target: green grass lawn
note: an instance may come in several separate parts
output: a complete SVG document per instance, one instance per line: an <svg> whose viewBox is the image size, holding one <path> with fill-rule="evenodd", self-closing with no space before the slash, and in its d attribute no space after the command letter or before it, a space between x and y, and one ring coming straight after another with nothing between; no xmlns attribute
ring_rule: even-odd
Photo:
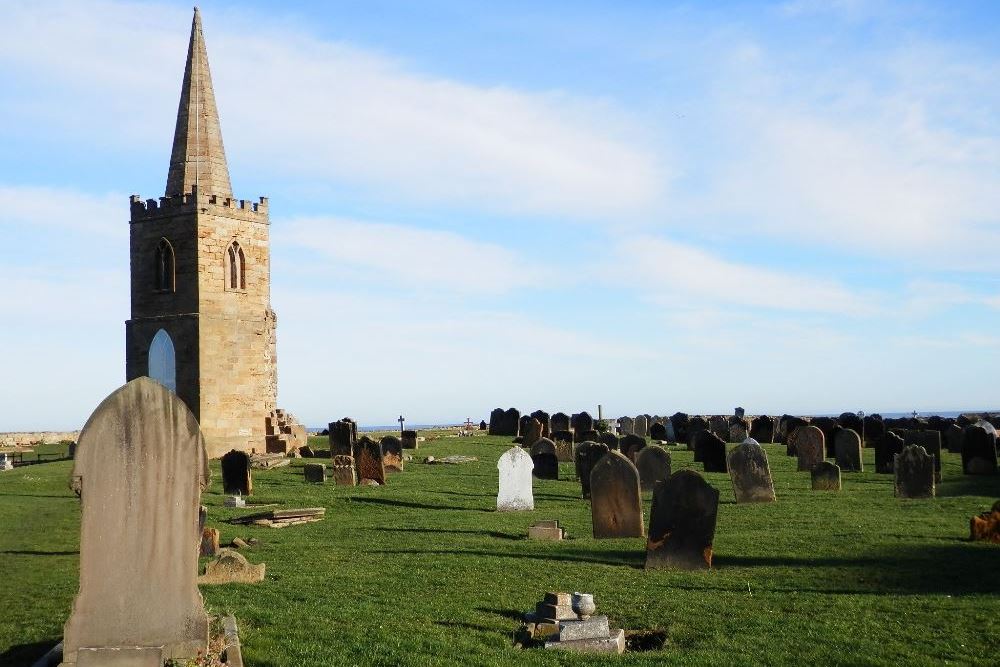
<svg viewBox="0 0 1000 667"><path fill-rule="evenodd" d="M727 474L705 475L721 493L713 570L704 572L644 571L644 540L592 540L589 504L583 500L571 464L562 464L560 481L535 481L535 512L495 513L498 456L511 445L508 438L439 439L423 443L411 462L383 488L309 485L302 481L302 460L272 471L254 471L254 502L327 509L325 521L282 529L230 525L222 521L247 511L224 508L218 462L213 462L213 484L202 500L209 508L209 525L220 528L224 543L236 536L259 538L260 545L243 553L253 562L267 562L267 576L262 584L201 587L209 611L237 615L247 665L498 665L939 664L996 664L1000 659L1000 546L967 542L969 516L987 510L1000 494L1000 477L963 477L958 454L947 454L936 500L894 499L891 476L874 474L873 450L865 450L866 473L845 473L841 493L812 492L808 473L799 473L781 446L767 446L778 499L774 504L736 506ZM67 486L71 461L22 467L0 476L0 665L27 665L59 640L78 584L79 504ZM664 649L615 657L593 657L511 647L519 616L550 590L591 592L615 627L666 632ZM559 544L524 540L530 522L559 518L571 538ZM420 464L424 455L478 455L480 462L458 466ZM672 447L673 468L701 468L687 451Z"/></svg>

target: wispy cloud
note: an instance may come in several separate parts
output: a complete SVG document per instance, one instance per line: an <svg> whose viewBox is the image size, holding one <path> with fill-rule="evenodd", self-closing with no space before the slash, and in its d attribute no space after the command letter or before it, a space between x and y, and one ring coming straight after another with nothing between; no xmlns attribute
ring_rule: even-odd
<svg viewBox="0 0 1000 667"><path fill-rule="evenodd" d="M8 185L0 184L0 225L22 230L65 230L104 237L127 235L127 221L129 213L127 196L119 194L94 195L71 189L50 186Z"/></svg>

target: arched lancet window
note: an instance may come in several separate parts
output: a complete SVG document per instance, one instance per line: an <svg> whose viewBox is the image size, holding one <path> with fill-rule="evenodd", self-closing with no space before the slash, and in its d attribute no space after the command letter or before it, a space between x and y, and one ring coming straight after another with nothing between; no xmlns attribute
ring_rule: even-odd
<svg viewBox="0 0 1000 667"><path fill-rule="evenodd" d="M165 292L171 292L175 291L175 257L173 249L169 241L165 238L161 238L157 245L154 260L154 287L156 291Z"/></svg>
<svg viewBox="0 0 1000 667"><path fill-rule="evenodd" d="M227 256L227 267L226 277L228 289L237 289L242 290L246 288L245 273L245 254L237 241L233 241L228 249Z"/></svg>
<svg viewBox="0 0 1000 667"><path fill-rule="evenodd" d="M175 350L170 335L163 329L159 329L155 335L150 345L148 359L148 376L162 384L172 391L176 392L176 369Z"/></svg>

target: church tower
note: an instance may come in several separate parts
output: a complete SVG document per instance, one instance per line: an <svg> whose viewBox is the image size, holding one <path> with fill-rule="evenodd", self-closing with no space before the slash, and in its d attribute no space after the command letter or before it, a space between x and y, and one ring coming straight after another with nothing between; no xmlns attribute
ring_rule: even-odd
<svg viewBox="0 0 1000 667"><path fill-rule="evenodd" d="M199 12L195 9L164 197L153 199L131 198L130 243L131 279L131 318L126 323L126 380L148 375L174 390L198 418L211 458L233 449L265 451L266 436L274 431L277 386L275 341L276 317L270 306L269 222L267 198L255 202L233 198Z"/></svg>

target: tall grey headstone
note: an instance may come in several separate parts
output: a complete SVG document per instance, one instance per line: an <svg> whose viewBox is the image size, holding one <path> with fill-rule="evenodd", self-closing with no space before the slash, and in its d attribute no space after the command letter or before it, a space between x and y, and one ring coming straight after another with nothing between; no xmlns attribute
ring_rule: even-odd
<svg viewBox="0 0 1000 667"><path fill-rule="evenodd" d="M771 502L775 501L775 495L773 483L766 453L763 447L757 443L743 442L735 447L728 455L727 462L734 490L737 503L766 502Z"/></svg>
<svg viewBox="0 0 1000 667"><path fill-rule="evenodd" d="M520 447L514 446L500 457L497 465L499 476L499 489L497 499L497 511L525 511L534 509L532 482L532 471L534 465L530 455Z"/></svg>

